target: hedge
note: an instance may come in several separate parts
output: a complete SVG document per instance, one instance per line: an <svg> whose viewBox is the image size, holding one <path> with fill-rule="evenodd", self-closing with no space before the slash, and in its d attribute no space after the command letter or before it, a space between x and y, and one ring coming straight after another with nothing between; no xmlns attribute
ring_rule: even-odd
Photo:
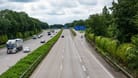
<svg viewBox="0 0 138 78"><path fill-rule="evenodd" d="M19 61L13 66L1 75L0 78L29 78L29 77L33 71L34 71L37 66L43 59L48 53L49 51L56 42L60 36L62 32L62 29L59 33L46 43L38 48L34 51L25 57L23 58Z"/></svg>
<svg viewBox="0 0 138 78"><path fill-rule="evenodd" d="M72 32L73 36L76 36L77 35L75 31L72 29L69 30Z"/></svg>

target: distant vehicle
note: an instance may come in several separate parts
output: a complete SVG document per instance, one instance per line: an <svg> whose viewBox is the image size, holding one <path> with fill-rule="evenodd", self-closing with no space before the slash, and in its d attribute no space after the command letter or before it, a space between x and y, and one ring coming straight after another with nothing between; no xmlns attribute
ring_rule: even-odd
<svg viewBox="0 0 138 78"><path fill-rule="evenodd" d="M6 42L7 54L15 53L21 50L22 50L23 46L23 39L12 39L10 40L9 40Z"/></svg>
<svg viewBox="0 0 138 78"><path fill-rule="evenodd" d="M47 32L48 35L51 35L51 32Z"/></svg>
<svg viewBox="0 0 138 78"><path fill-rule="evenodd" d="M81 35L81 38L83 38L83 35Z"/></svg>
<svg viewBox="0 0 138 78"><path fill-rule="evenodd" d="M33 35L32 39L37 39L37 35Z"/></svg>
<svg viewBox="0 0 138 78"><path fill-rule="evenodd" d="M50 32L54 33L56 31L53 30Z"/></svg>
<svg viewBox="0 0 138 78"><path fill-rule="evenodd" d="M43 37L43 34L38 35L38 39L39 38Z"/></svg>
<svg viewBox="0 0 138 78"><path fill-rule="evenodd" d="M41 43L45 43L45 40L43 39L39 42Z"/></svg>
<svg viewBox="0 0 138 78"><path fill-rule="evenodd" d="M64 35L62 35L61 38L64 38Z"/></svg>
<svg viewBox="0 0 138 78"><path fill-rule="evenodd" d="M24 47L23 52L24 52L27 53L25 52L30 52L30 48L28 47Z"/></svg>

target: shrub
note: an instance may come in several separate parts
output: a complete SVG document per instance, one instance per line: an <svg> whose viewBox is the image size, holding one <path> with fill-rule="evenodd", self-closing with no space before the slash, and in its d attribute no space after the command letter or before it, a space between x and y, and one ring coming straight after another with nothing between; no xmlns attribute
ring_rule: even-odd
<svg viewBox="0 0 138 78"><path fill-rule="evenodd" d="M125 63L123 64L127 64L128 61L126 55L127 57L127 51L129 51L129 49L134 47L134 45L129 43L123 43L125 44L121 44L118 48L116 53L119 61Z"/></svg>
<svg viewBox="0 0 138 78"><path fill-rule="evenodd" d="M100 41L102 37L100 36L96 36L95 38L95 42L97 46L101 48L100 43Z"/></svg>
<svg viewBox="0 0 138 78"><path fill-rule="evenodd" d="M88 34L89 39L93 41L95 40L95 35L93 34Z"/></svg>
<svg viewBox="0 0 138 78"><path fill-rule="evenodd" d="M133 37L132 35L131 41L134 45L138 46L138 35L134 35Z"/></svg>
<svg viewBox="0 0 138 78"><path fill-rule="evenodd" d="M77 35L75 31L72 29L69 30L72 32L73 36L76 36Z"/></svg>

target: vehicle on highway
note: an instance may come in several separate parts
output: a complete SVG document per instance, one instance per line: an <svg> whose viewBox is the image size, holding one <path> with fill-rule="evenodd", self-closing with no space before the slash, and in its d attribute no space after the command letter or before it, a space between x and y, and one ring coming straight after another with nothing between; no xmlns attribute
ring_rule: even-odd
<svg viewBox="0 0 138 78"><path fill-rule="evenodd" d="M64 38L64 35L62 35L61 38Z"/></svg>
<svg viewBox="0 0 138 78"><path fill-rule="evenodd" d="M81 35L81 38L83 38L83 35Z"/></svg>
<svg viewBox="0 0 138 78"><path fill-rule="evenodd" d="M6 42L7 54L15 53L21 50L22 50L23 46L23 39L16 38L18 39L13 39L9 40Z"/></svg>
<svg viewBox="0 0 138 78"><path fill-rule="evenodd" d="M37 39L37 35L33 35L32 39Z"/></svg>
<svg viewBox="0 0 138 78"><path fill-rule="evenodd" d="M45 40L43 39L39 42L41 43L45 43Z"/></svg>
<svg viewBox="0 0 138 78"><path fill-rule="evenodd" d="M54 30L50 31L53 33L56 31Z"/></svg>
<svg viewBox="0 0 138 78"><path fill-rule="evenodd" d="M43 37L43 34L38 35L38 39L39 38Z"/></svg>
<svg viewBox="0 0 138 78"><path fill-rule="evenodd" d="M48 36L51 35L51 32L47 32Z"/></svg>
<svg viewBox="0 0 138 78"><path fill-rule="evenodd" d="M31 51L29 47L24 47L23 50L24 53L30 52Z"/></svg>

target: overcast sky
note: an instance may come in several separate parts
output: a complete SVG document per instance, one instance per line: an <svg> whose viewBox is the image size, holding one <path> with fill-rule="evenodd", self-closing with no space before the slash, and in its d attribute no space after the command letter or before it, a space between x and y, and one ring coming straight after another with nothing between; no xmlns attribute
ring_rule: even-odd
<svg viewBox="0 0 138 78"><path fill-rule="evenodd" d="M105 5L109 7L110 6L111 6L113 0L0 0L0 10L9 9L20 12L20 11L24 11L30 15L28 16L34 17L40 19L40 20L48 23L49 24L64 24L70 22L72 22L74 20L84 19L88 18L88 17L90 14L101 13L102 9Z"/></svg>

